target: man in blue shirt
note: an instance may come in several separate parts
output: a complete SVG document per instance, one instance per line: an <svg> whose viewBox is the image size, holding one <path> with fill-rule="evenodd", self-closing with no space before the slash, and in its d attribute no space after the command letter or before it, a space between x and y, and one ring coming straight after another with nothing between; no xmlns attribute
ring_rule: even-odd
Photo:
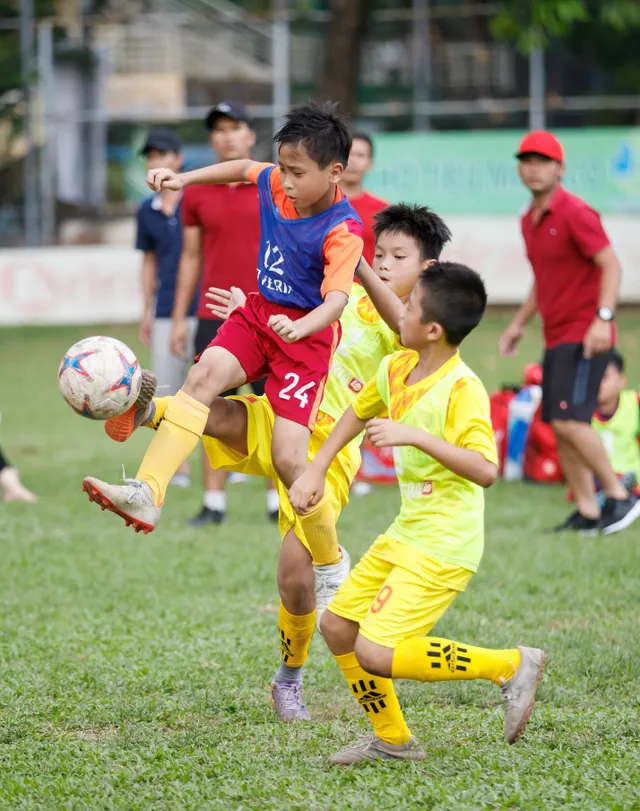
<svg viewBox="0 0 640 811"><path fill-rule="evenodd" d="M145 200L138 209L136 247L143 252L142 273L143 313L140 332L142 342L151 347L152 367L164 392L174 394L181 388L185 380L190 359L193 355L193 344L197 322L195 315L196 299L190 305L187 320L189 346L185 358L180 358L171 353L171 318L182 246L181 193L164 189ZM178 172L183 165L181 141L174 132L164 129L155 129L149 133L141 152L146 158L147 170L166 166ZM188 464L184 463L171 482L179 486L189 486Z"/></svg>

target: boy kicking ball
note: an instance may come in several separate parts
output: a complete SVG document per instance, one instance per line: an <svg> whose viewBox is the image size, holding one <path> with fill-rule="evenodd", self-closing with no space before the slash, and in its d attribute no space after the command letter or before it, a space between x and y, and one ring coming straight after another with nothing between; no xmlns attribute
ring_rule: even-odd
<svg viewBox="0 0 640 811"><path fill-rule="evenodd" d="M230 161L179 175L165 168L150 171L147 183L156 192L164 188L179 190L190 184L249 182L258 185L261 221L261 245L258 260L259 293L249 296L246 306L235 310L190 371L184 386L170 403L143 460L136 478L114 486L90 477L82 483L91 500L117 514L138 531L151 532L158 521L169 481L203 436L213 399L222 392L267 376L265 391L275 413L271 453L279 479L289 487L306 467L310 435L314 427L333 353L340 339L339 317L346 306L363 245L361 221L338 186L350 152L351 138L344 122L328 107L309 105L292 109L274 140L279 144L279 167L247 160ZM111 423L112 434L123 440L133 431L137 406ZM329 504L322 504L306 520L311 535Z"/></svg>
<svg viewBox="0 0 640 811"><path fill-rule="evenodd" d="M322 632L350 688L372 724L374 734L329 759L332 764L348 765L360 762L394 759L423 760L427 756L406 725L391 679L427 681L487 679L500 688L505 708L504 732L507 742L514 743L526 728L544 666L544 651L522 646L506 650L490 650L427 635L477 569L483 552L484 488L492 485L497 475L497 458L486 393L479 379L460 359L457 346L480 322L487 302L481 277L465 266L438 262L423 272L409 299L400 324L401 342L407 349L384 359L375 378L370 380L340 420L310 466L290 490L291 504L302 515L323 497L325 475L335 455L365 427L375 447L393 446L402 499L400 514L384 535L379 536L340 588L322 618ZM389 420L378 416L388 411Z"/></svg>

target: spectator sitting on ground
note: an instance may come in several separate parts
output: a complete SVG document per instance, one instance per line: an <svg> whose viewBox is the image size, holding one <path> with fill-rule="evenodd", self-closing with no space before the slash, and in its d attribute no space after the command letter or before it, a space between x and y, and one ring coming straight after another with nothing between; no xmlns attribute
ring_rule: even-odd
<svg viewBox="0 0 640 811"><path fill-rule="evenodd" d="M637 391L626 387L627 379L624 373L624 360L618 352L613 351L599 388L597 408L592 419L593 428L599 434L615 473L624 480L629 489L637 488L637 483L640 479L640 396Z"/></svg>

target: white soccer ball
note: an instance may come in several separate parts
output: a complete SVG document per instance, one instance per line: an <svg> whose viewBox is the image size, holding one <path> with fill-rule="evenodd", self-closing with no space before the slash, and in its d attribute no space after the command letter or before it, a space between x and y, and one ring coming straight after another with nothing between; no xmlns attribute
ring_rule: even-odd
<svg viewBox="0 0 640 811"><path fill-rule="evenodd" d="M139 363L133 351L125 344L113 338L104 336L93 336L78 341L65 353L58 370L58 381L61 394L74 411L90 419L106 420L125 412L136 400L140 392L142 375Z"/></svg>

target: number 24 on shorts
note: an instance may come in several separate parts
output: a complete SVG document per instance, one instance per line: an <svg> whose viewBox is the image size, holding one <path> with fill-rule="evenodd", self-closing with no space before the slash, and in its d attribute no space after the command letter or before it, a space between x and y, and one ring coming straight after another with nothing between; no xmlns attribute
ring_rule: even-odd
<svg viewBox="0 0 640 811"><path fill-rule="evenodd" d="M307 392L317 384L313 381L309 383L299 386L300 378L296 373L290 372L284 376L285 381L290 381L285 387L281 389L278 395L281 399L290 400L293 398L299 401L300 408L306 408L309 398Z"/></svg>

